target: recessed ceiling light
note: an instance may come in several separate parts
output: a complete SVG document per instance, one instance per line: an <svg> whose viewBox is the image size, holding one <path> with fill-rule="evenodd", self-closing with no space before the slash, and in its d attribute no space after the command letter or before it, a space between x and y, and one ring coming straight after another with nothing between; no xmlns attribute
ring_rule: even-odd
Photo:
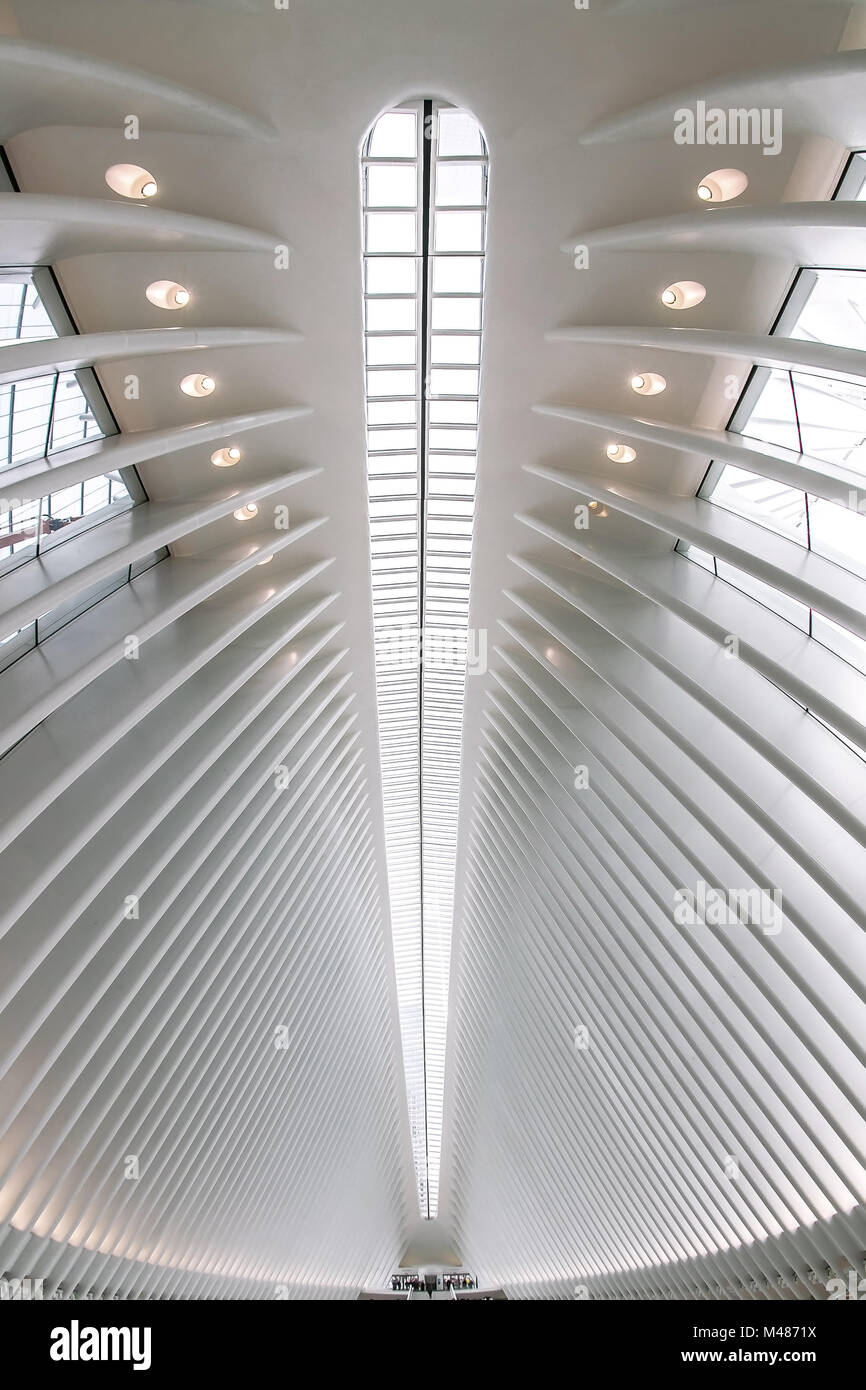
<svg viewBox="0 0 866 1390"><path fill-rule="evenodd" d="M271 562L274 558L273 554L269 554L261 559L257 562L259 566L267 564Z"/></svg>
<svg viewBox="0 0 866 1390"><path fill-rule="evenodd" d="M711 172L702 178L697 188L697 197L703 201L723 202L739 196L748 187L748 178L743 171L735 169L722 169Z"/></svg>
<svg viewBox="0 0 866 1390"><path fill-rule="evenodd" d="M151 199L158 193L158 185L152 174L142 167L132 164L117 164L109 167L105 173L105 181L112 190L121 196L133 199Z"/></svg>
<svg viewBox="0 0 866 1390"><path fill-rule="evenodd" d="M190 396L201 397L209 395L214 391L216 384L212 377L201 374L190 374L183 379L180 384L181 391Z"/></svg>
<svg viewBox="0 0 866 1390"><path fill-rule="evenodd" d="M233 512L234 518L240 521L244 521L254 518L258 513L258 506L254 503L249 503Z"/></svg>
<svg viewBox="0 0 866 1390"><path fill-rule="evenodd" d="M665 378L658 373L648 372L633 376L630 383L632 390L639 394L650 396L658 394L664 390L667 384Z"/></svg>
<svg viewBox="0 0 866 1390"><path fill-rule="evenodd" d="M636 451L630 446L620 443L612 443L607 446L606 451L607 458L618 463L630 463L634 461L636 457Z"/></svg>
<svg viewBox="0 0 866 1390"><path fill-rule="evenodd" d="M177 282L166 280L154 282L147 286L145 293L148 300L157 307L169 310L177 310L186 307L191 299L190 292Z"/></svg>
<svg viewBox="0 0 866 1390"><path fill-rule="evenodd" d="M676 310L684 310L694 307L702 302L706 296L706 287L699 282L689 281L682 281L674 283L663 290L660 297L662 302L666 307Z"/></svg>
<svg viewBox="0 0 866 1390"><path fill-rule="evenodd" d="M230 467L235 465L241 458L241 451L237 446L232 446L217 450L211 456L211 463L218 467Z"/></svg>
<svg viewBox="0 0 866 1390"><path fill-rule="evenodd" d="M598 508L599 504L597 500L591 500L588 505L590 509L596 510Z"/></svg>

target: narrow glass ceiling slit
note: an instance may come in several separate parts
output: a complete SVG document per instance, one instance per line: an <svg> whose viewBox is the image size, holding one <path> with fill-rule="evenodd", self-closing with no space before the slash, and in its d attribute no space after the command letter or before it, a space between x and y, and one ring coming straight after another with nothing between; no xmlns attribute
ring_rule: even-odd
<svg viewBox="0 0 866 1390"><path fill-rule="evenodd" d="M411 103L380 116L363 148L364 294L369 495L376 679L391 917L412 1145L422 1217L437 1214L464 688L468 650L469 578L474 512L488 172L486 146L478 124L468 112L430 101Z"/></svg>

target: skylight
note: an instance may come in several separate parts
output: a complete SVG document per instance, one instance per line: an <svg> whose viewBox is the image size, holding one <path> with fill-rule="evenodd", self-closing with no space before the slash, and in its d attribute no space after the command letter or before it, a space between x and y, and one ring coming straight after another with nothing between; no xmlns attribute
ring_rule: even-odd
<svg viewBox="0 0 866 1390"><path fill-rule="evenodd" d="M474 513L488 168L486 146L477 122L465 111L431 102L419 102L385 113L374 125L363 150L365 344L367 376L368 473L376 674L386 845L397 985L413 1154L422 1216L436 1217L438 1197L464 687L467 666L470 560Z"/></svg>

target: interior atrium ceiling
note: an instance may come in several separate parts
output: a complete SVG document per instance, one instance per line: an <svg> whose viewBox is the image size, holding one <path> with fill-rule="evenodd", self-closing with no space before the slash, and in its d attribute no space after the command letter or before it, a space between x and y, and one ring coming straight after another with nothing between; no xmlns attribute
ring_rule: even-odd
<svg viewBox="0 0 866 1390"><path fill-rule="evenodd" d="M0 582L0 1272L93 1297L356 1298L404 1265L459 1265L513 1297L821 1299L866 1253L866 959L864 953L866 529L866 5L820 0L436 0L0 0L0 415L5 426ZM411 148L374 142L396 112L414 119Z"/></svg>

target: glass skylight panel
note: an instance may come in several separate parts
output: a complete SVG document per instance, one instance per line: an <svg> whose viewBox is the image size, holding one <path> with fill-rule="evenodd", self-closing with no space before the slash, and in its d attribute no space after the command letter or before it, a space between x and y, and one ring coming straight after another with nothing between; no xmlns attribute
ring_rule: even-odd
<svg viewBox="0 0 866 1390"><path fill-rule="evenodd" d="M414 260L384 257L368 258L365 265L365 285L367 295L414 296L417 292L417 266Z"/></svg>
<svg viewBox="0 0 866 1390"><path fill-rule="evenodd" d="M417 248L417 222L414 214L401 212L383 212L379 213L368 213L366 219L366 254L381 254L389 257L395 254L414 255Z"/></svg>
<svg viewBox="0 0 866 1390"><path fill-rule="evenodd" d="M486 175L486 170L483 164L446 163L440 159L436 177L436 207L463 206L481 207L484 202L484 182Z"/></svg>
<svg viewBox="0 0 866 1390"><path fill-rule="evenodd" d="M435 331L461 330L480 331L480 299L473 297L450 297L440 296L434 300L432 326Z"/></svg>
<svg viewBox="0 0 866 1390"><path fill-rule="evenodd" d="M369 333L386 332L404 332L415 333L417 328L416 319L416 300L396 298L368 298L366 305L366 328Z"/></svg>
<svg viewBox="0 0 866 1390"><path fill-rule="evenodd" d="M487 186L486 150L479 126L469 112L420 102L381 116L369 136L362 157L365 230L365 302L369 497L377 694L391 916L410 1127L421 1214L431 1218L437 1214L464 688L468 645L469 577L474 507ZM421 205L427 189L432 192L432 206Z"/></svg>
<svg viewBox="0 0 866 1390"><path fill-rule="evenodd" d="M418 133L417 129L419 114L416 110L405 109L386 113L377 120L369 138L366 153L374 159L393 158L407 158L417 165L418 155Z"/></svg>
<svg viewBox="0 0 866 1390"><path fill-rule="evenodd" d="M435 294L481 295L483 265L481 257L469 257L454 255L440 257L435 260L433 268L433 290Z"/></svg>
<svg viewBox="0 0 866 1390"><path fill-rule="evenodd" d="M418 201L417 174L416 164L407 165L367 165L367 206L385 208L416 208Z"/></svg>

